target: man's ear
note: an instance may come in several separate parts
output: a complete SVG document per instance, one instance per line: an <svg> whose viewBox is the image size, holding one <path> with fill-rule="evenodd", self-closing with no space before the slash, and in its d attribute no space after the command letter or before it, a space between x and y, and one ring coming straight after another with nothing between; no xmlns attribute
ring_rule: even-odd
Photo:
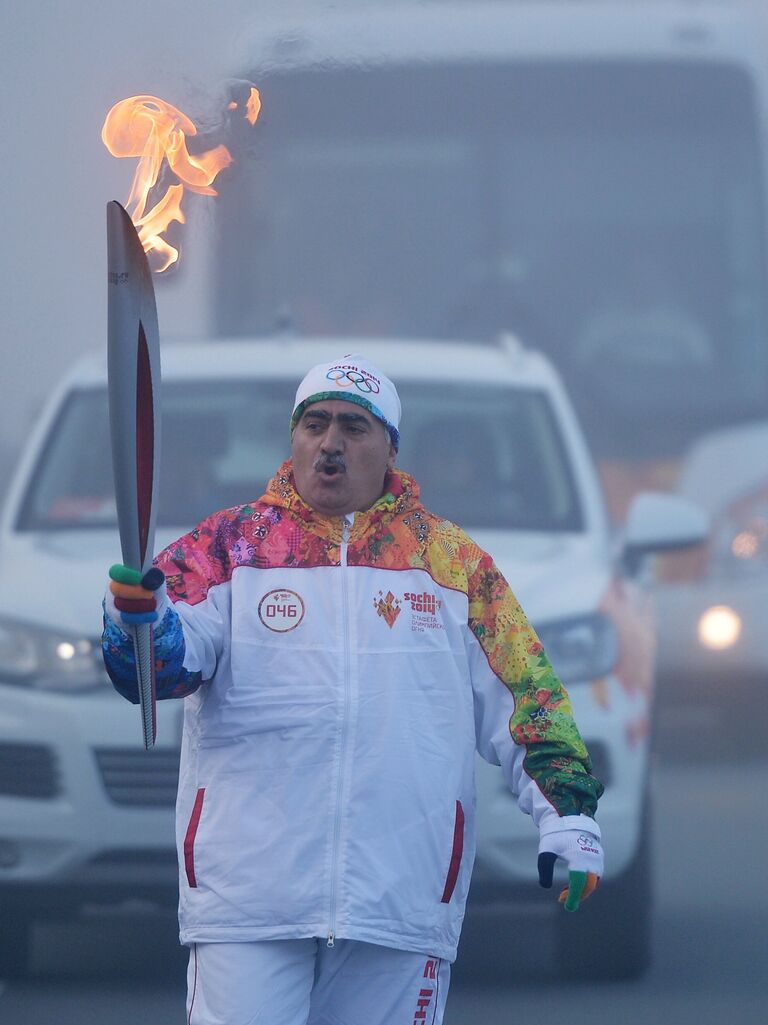
<svg viewBox="0 0 768 1025"><path fill-rule="evenodd" d="M397 451L392 443L390 441L389 452L387 462L387 466L389 470L392 470L395 466L397 455Z"/></svg>

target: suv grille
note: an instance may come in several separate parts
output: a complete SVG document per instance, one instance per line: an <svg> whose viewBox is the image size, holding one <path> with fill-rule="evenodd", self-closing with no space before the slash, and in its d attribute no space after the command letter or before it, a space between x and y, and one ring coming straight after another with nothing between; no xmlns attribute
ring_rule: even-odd
<svg viewBox="0 0 768 1025"><path fill-rule="evenodd" d="M60 791L58 774L52 749L44 745L16 743L1 743L0 748L0 794L15 797L45 799L55 797Z"/></svg>
<svg viewBox="0 0 768 1025"><path fill-rule="evenodd" d="M105 789L111 801L119 805L167 807L175 804L178 781L180 753L178 749L154 749L149 751L138 748L98 748L94 752Z"/></svg>

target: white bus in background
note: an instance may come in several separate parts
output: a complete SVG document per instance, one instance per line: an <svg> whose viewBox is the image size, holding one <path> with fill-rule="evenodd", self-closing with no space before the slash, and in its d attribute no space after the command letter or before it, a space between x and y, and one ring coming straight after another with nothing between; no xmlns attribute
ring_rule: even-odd
<svg viewBox="0 0 768 1025"><path fill-rule="evenodd" d="M759 50L757 29L734 4L709 2L534 2L389 5L324 12L317 20L288 19L280 27L260 23L245 40L238 74L259 84L264 104L256 132L248 127L218 201L212 332L226 337L284 330L306 336L405 338L420 346L444 340L478 340L509 330L548 354L565 380L593 450L616 522L621 522L633 495L643 488L684 489L711 510L716 532L708 552L668 560L661 568L661 671L675 674L669 696L712 697L735 666L748 690L768 671L768 643L759 621L768 596L768 455L757 467L748 441L768 416L768 344L765 134L768 55ZM717 485L723 431L728 442L728 486ZM713 465L706 473L683 472L694 448L696 467Z"/></svg>

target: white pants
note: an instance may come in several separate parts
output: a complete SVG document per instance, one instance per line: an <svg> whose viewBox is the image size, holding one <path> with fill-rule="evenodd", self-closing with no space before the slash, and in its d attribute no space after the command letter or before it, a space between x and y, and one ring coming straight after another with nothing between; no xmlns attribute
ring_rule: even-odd
<svg viewBox="0 0 768 1025"><path fill-rule="evenodd" d="M332 948L318 938L256 942L196 944L191 949L188 972L187 1025L441 1025L449 986L450 964L438 958L350 940L337 939Z"/></svg>

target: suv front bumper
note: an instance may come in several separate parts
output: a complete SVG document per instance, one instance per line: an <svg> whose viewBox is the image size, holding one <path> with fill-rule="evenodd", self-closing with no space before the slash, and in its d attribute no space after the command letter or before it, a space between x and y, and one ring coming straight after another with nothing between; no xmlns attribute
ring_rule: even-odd
<svg viewBox="0 0 768 1025"><path fill-rule="evenodd" d="M158 746L150 752L143 749L138 710L119 698L106 680L103 689L63 694L0 685L0 890L6 895L43 893L52 911L57 901L70 908L73 903L141 897L174 901L178 884L174 832L174 811L183 703L170 701L158 706Z"/></svg>

